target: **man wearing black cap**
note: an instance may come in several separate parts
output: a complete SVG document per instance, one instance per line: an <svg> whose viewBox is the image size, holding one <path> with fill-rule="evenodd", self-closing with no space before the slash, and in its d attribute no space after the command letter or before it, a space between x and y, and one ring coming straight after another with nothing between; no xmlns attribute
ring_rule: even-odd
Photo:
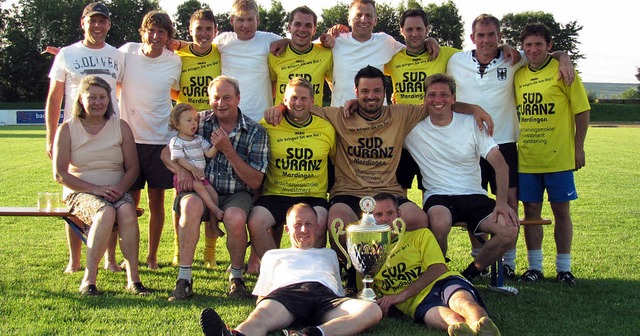
<svg viewBox="0 0 640 336"><path fill-rule="evenodd" d="M84 8L80 24L84 32L84 39L67 47L60 49L56 56L49 74L50 84L45 110L47 135L46 148L47 155L51 158L53 144L59 121L63 96L66 102L64 112L64 120L71 118L72 102L76 100L78 85L86 75L96 75L107 81L112 88L112 94L111 101L117 102L115 94L116 83L121 80L124 68L124 56L120 51L104 42L111 26L110 13L106 6L100 2L92 2ZM67 228L67 233L70 257L65 273L70 273L80 270L81 240ZM115 260L115 238L107 253L109 257L104 267L117 272L119 268ZM113 106L118 114L118 106L114 103Z"/></svg>

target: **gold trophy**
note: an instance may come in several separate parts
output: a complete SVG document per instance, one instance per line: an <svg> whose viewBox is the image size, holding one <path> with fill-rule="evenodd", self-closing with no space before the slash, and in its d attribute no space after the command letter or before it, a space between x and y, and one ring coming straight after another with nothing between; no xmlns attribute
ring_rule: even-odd
<svg viewBox="0 0 640 336"><path fill-rule="evenodd" d="M336 218L331 225L331 235L336 245L346 257L347 261L347 268L353 266L363 277L363 290L359 293L358 298L364 300L371 301L375 301L376 295L371 285L373 281L373 277L384 263L388 255L394 247L391 243L392 234L396 234L399 242L407 226L401 218L395 219L392 224L393 228L386 224L378 224L371 212L375 209L375 200L369 196L361 198L360 204L363 214L360 223L356 222L352 223L344 230L345 225L341 218ZM344 249L339 240L339 236L346 234L346 243L348 254Z"/></svg>

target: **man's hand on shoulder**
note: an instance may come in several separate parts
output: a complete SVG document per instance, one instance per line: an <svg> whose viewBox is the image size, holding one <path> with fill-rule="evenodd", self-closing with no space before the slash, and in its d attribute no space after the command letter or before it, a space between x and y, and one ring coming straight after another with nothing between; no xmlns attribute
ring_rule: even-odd
<svg viewBox="0 0 640 336"><path fill-rule="evenodd" d="M278 56L285 52L291 41L291 40L287 38L285 38L275 41L270 44L270 53L276 56Z"/></svg>
<svg viewBox="0 0 640 336"><path fill-rule="evenodd" d="M269 124L273 126L276 126L280 124L284 115L287 111L287 107L283 104L278 105L270 108L265 111L264 116L265 121Z"/></svg>

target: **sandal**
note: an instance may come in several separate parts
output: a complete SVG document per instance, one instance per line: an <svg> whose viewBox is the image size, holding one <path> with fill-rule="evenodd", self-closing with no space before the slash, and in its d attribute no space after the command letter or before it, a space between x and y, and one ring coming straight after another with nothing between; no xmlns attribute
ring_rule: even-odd
<svg viewBox="0 0 640 336"><path fill-rule="evenodd" d="M88 284L88 285L81 287L79 290L81 294L81 295L89 297L95 297L100 295L100 293L97 288L95 284Z"/></svg>
<svg viewBox="0 0 640 336"><path fill-rule="evenodd" d="M126 288L127 291L134 294L138 295L143 296L149 295L151 293L146 287L145 288L141 282L136 282L129 284Z"/></svg>

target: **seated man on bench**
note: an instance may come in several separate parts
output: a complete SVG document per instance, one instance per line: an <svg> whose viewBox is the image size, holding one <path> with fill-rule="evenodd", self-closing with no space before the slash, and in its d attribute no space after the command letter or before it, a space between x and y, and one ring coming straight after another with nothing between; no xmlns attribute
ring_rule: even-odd
<svg viewBox="0 0 640 336"><path fill-rule="evenodd" d="M408 135L405 140L405 146L417 162L423 177L423 183L426 188L423 208L427 213L431 229L445 256L447 249L447 237L453 223L465 221L469 231L475 234L488 233L493 236L483 246L475 259L462 273L469 280L479 275L481 271L499 259L510 247L517 238L518 226L517 214L507 203L508 175L508 167L496 144L486 131L478 129L472 116L454 112L451 107L455 102L455 82L448 76L436 73L425 80L425 105L429 111L429 117L421 121ZM480 157L484 157L493 167L496 173L497 192L495 201L487 196L486 190L482 189L479 162Z"/></svg>

